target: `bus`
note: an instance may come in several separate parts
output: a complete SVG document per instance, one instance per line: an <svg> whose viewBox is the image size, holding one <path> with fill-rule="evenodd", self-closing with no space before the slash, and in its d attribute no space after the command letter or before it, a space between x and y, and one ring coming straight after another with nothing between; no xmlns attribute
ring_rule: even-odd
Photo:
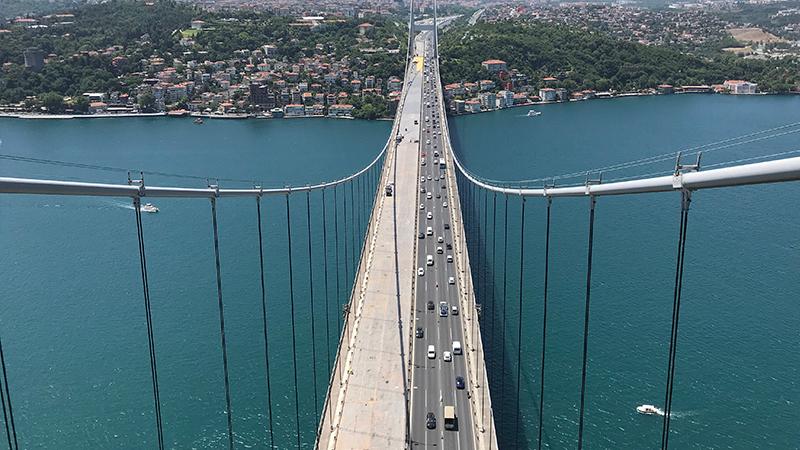
<svg viewBox="0 0 800 450"><path fill-rule="evenodd" d="M444 426L446 430L457 430L457 421L455 413L455 409L454 406L444 406Z"/></svg>

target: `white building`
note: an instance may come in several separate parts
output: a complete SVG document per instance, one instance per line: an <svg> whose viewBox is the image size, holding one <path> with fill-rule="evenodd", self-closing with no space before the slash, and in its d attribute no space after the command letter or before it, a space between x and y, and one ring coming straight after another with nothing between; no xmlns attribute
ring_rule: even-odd
<svg viewBox="0 0 800 450"><path fill-rule="evenodd" d="M743 80L726 80L723 85L731 94L740 95L755 94L757 91L757 84L753 83Z"/></svg>

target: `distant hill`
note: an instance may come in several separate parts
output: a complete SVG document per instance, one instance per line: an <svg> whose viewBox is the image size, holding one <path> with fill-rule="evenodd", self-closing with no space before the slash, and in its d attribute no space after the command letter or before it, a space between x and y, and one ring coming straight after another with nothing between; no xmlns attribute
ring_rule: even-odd
<svg viewBox="0 0 800 450"><path fill-rule="evenodd" d="M650 46L619 40L603 33L538 22L532 23L510 21L498 23L480 23L472 27L462 26L452 28L440 38L440 46L442 78L445 83L497 78L482 68L481 62L488 59L500 59L506 61L510 70L514 69L528 76L534 86L541 86L543 77L556 77L558 86L571 90L586 89L627 91L655 87L659 84L690 85L722 83L725 79L746 79L758 83L762 91L787 92L800 84L800 75L796 60L771 61L747 60L728 54L719 53L711 57L689 55L665 46Z"/></svg>

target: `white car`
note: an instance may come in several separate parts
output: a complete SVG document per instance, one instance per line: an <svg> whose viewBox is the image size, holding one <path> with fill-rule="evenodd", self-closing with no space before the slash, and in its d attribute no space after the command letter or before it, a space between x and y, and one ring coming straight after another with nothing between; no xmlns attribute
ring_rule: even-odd
<svg viewBox="0 0 800 450"><path fill-rule="evenodd" d="M455 278L453 277L449 277L448 280L448 284L452 285L455 284Z"/></svg>
<svg viewBox="0 0 800 450"><path fill-rule="evenodd" d="M427 177L428 182L429 181L433 179L432 178L429 174Z"/></svg>
<svg viewBox="0 0 800 450"><path fill-rule="evenodd" d="M439 243L443 243L444 241L442 236L440 236L437 238L437 242Z"/></svg>
<svg viewBox="0 0 800 450"><path fill-rule="evenodd" d="M447 201L443 202L442 206L444 207L442 208L446 208L448 207L448 203L446 202Z"/></svg>
<svg viewBox="0 0 800 450"><path fill-rule="evenodd" d="M446 259L448 263L452 263L453 261L453 256L451 255L447 255Z"/></svg>
<svg viewBox="0 0 800 450"><path fill-rule="evenodd" d="M420 178L420 182L425 182L426 180L424 176L421 176Z"/></svg>
<svg viewBox="0 0 800 450"><path fill-rule="evenodd" d="M440 246L438 246L436 251L438 255L443 253L443 248Z"/></svg>
<svg viewBox="0 0 800 450"><path fill-rule="evenodd" d="M419 267L421 268L418 268L418 276L424 276L425 272L424 268L423 267Z"/></svg>
<svg viewBox="0 0 800 450"><path fill-rule="evenodd" d="M419 206L420 211L421 210L424 210L425 208L425 206L422 202Z"/></svg>
<svg viewBox="0 0 800 450"><path fill-rule="evenodd" d="M426 197L428 198L426 199L431 199L433 198L433 194L430 192L428 192Z"/></svg>
<svg viewBox="0 0 800 450"><path fill-rule="evenodd" d="M427 218L428 220L432 220L433 219L433 215L432 212L428 212L427 214Z"/></svg>
<svg viewBox="0 0 800 450"><path fill-rule="evenodd" d="M451 362L452 360L452 355L450 351L447 351L443 352L443 361L447 362ZM430 356L430 351L429 354ZM435 358L435 353L434 356Z"/></svg>
<svg viewBox="0 0 800 450"><path fill-rule="evenodd" d="M428 348L427 355L428 359L435 359L436 355L435 349L434 345L429 345Z"/></svg>
<svg viewBox="0 0 800 450"><path fill-rule="evenodd" d="M422 159L421 164L422 166L426 166L426 160L424 159Z"/></svg>

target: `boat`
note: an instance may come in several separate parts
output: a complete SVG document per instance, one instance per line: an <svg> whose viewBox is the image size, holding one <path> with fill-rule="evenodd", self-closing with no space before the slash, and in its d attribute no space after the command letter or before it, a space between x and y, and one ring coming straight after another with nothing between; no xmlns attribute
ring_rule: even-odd
<svg viewBox="0 0 800 450"><path fill-rule="evenodd" d="M664 411L654 405L644 404L636 407L637 412L641 414L648 415L657 415L664 416Z"/></svg>
<svg viewBox="0 0 800 450"><path fill-rule="evenodd" d="M529 110L527 114L528 117L533 117L538 116L542 114L542 112L534 110Z"/></svg>
<svg viewBox="0 0 800 450"><path fill-rule="evenodd" d="M203 124L204 122L203 118L202 117L198 117L194 119L193 123L196 124Z"/></svg>
<svg viewBox="0 0 800 450"><path fill-rule="evenodd" d="M156 206L151 203L146 203L142 205L141 204L140 211L142 212L151 213L155 213L159 212L159 210Z"/></svg>

